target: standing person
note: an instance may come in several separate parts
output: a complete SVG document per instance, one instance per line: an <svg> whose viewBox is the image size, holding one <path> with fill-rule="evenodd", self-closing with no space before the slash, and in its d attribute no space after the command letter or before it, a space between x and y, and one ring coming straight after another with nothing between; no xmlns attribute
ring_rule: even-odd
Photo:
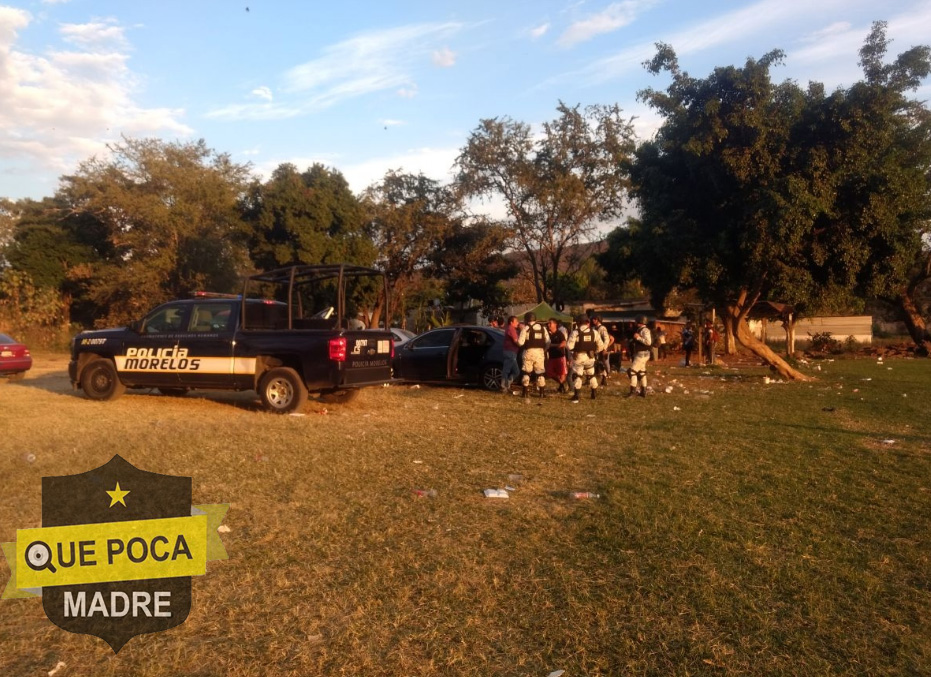
<svg viewBox="0 0 931 677"><path fill-rule="evenodd" d="M574 393L571 402L578 403L584 376L588 380L591 391L591 399L595 399L599 381L595 374L596 355L604 350L604 346L599 335L591 326L588 317L584 315L579 315L576 321L578 326L570 334L567 345L573 356L573 363L572 368L573 380L572 385Z"/></svg>
<svg viewBox="0 0 931 677"><path fill-rule="evenodd" d="M660 323L656 321L655 328L655 343L658 344L657 355L658 359L665 359L667 355L666 348L666 332Z"/></svg>
<svg viewBox="0 0 931 677"><path fill-rule="evenodd" d="M719 337L714 327L713 320L706 320L702 334L703 346L706 364L711 365L715 364L715 348Z"/></svg>
<svg viewBox="0 0 931 677"><path fill-rule="evenodd" d="M658 344L656 340L656 328L657 324L656 320L652 320L646 325L653 339L653 341L649 348L650 356L650 361L658 361Z"/></svg>
<svg viewBox="0 0 931 677"><path fill-rule="evenodd" d="M647 380L646 371L647 365L651 355L650 351L653 341L649 328L646 325L648 319L644 316L638 316L635 321L635 328L630 343L629 351L633 362L627 371L630 381L630 389L626 397L632 397L637 391L639 385L639 393L641 397L646 397Z"/></svg>
<svg viewBox="0 0 931 677"><path fill-rule="evenodd" d="M550 319L547 324L550 345L547 350L546 369L545 377L557 380L558 386L557 392L562 393L566 392L567 368L566 354L567 336L565 329L554 319Z"/></svg>
<svg viewBox="0 0 931 677"><path fill-rule="evenodd" d="M691 367L691 355L695 347L695 332L690 321L685 324L681 335L682 341L682 346L685 353L684 367Z"/></svg>
<svg viewBox="0 0 931 677"><path fill-rule="evenodd" d="M603 323L600 315L594 315L591 321L591 325L593 329L598 335L603 347L596 357L601 365L600 369L596 368L596 371L600 371L601 375L601 385L605 385L610 371L609 349L614 340Z"/></svg>
<svg viewBox="0 0 931 677"><path fill-rule="evenodd" d="M525 325L518 336L518 345L524 349L522 364L522 376L523 398L529 398L530 394L531 374L535 377L538 393L541 398L545 397L545 352L549 342L547 331L543 324L537 321L534 313L528 311L524 317Z"/></svg>
<svg viewBox="0 0 931 677"><path fill-rule="evenodd" d="M520 372L518 365L518 353L520 349L518 342L519 335L517 330L518 324L518 318L512 315L508 318L505 330L505 334L503 348L503 368L501 389L503 393L509 392L513 381L519 376Z"/></svg>

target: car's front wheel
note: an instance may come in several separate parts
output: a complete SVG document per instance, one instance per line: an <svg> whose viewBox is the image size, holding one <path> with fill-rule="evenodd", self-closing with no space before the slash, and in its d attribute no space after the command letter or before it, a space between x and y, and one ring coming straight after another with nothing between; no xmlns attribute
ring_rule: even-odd
<svg viewBox="0 0 931 677"><path fill-rule="evenodd" d="M304 406L308 395L307 390L300 376L294 369L287 367L277 367L266 372L261 379L259 386L259 394L264 407L270 411L278 413L287 413L298 410Z"/></svg>
<svg viewBox="0 0 931 677"><path fill-rule="evenodd" d="M108 359L100 358L88 363L81 375L81 388L90 399L101 401L113 400L121 396L127 388L120 380L114 363Z"/></svg>
<svg viewBox="0 0 931 677"><path fill-rule="evenodd" d="M500 390L502 382L503 371L500 365L490 365L483 370L481 384L486 390L493 391Z"/></svg>

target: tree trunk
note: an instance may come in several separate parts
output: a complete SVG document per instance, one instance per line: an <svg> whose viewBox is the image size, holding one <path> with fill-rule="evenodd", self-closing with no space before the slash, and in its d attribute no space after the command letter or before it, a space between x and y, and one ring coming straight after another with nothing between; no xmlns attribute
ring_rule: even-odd
<svg viewBox="0 0 931 677"><path fill-rule="evenodd" d="M765 362L777 370L782 377L794 381L809 381L813 379L795 369L766 345L753 336L746 321L745 313L739 304L728 305L726 313L722 318L726 326L731 329L738 342L759 357Z"/></svg>
<svg viewBox="0 0 931 677"><path fill-rule="evenodd" d="M724 354L731 356L736 354L737 351L735 341L735 333L732 328L731 323L724 322Z"/></svg>
<svg viewBox="0 0 931 677"><path fill-rule="evenodd" d="M795 313L790 313L784 318L783 325L786 335L786 350L787 356L793 356L795 352L795 339L796 317Z"/></svg>
<svg viewBox="0 0 931 677"><path fill-rule="evenodd" d="M912 296L913 288L909 286L901 290L897 300L907 329L920 353L926 356L931 356L931 336L928 332L926 324Z"/></svg>

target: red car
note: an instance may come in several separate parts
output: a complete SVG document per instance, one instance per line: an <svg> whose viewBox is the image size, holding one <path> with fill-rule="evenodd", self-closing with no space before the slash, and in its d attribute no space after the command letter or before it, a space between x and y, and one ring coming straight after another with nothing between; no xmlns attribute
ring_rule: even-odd
<svg viewBox="0 0 931 677"><path fill-rule="evenodd" d="M0 377L7 377L14 381L23 378L25 374L32 366L32 359L29 349L24 345L16 341L8 335L0 333Z"/></svg>

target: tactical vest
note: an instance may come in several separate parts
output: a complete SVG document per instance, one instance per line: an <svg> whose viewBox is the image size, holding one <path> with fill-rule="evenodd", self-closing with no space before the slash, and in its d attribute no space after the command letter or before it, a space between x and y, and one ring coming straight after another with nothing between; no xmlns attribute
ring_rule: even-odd
<svg viewBox="0 0 931 677"><path fill-rule="evenodd" d="M573 351L576 353L583 353L595 351L597 347L595 339L595 332L590 326L586 328L578 328L578 338Z"/></svg>
<svg viewBox="0 0 931 677"><path fill-rule="evenodd" d="M529 349L534 348L546 348L546 330L540 323L533 323L528 330L528 338L524 347Z"/></svg>

